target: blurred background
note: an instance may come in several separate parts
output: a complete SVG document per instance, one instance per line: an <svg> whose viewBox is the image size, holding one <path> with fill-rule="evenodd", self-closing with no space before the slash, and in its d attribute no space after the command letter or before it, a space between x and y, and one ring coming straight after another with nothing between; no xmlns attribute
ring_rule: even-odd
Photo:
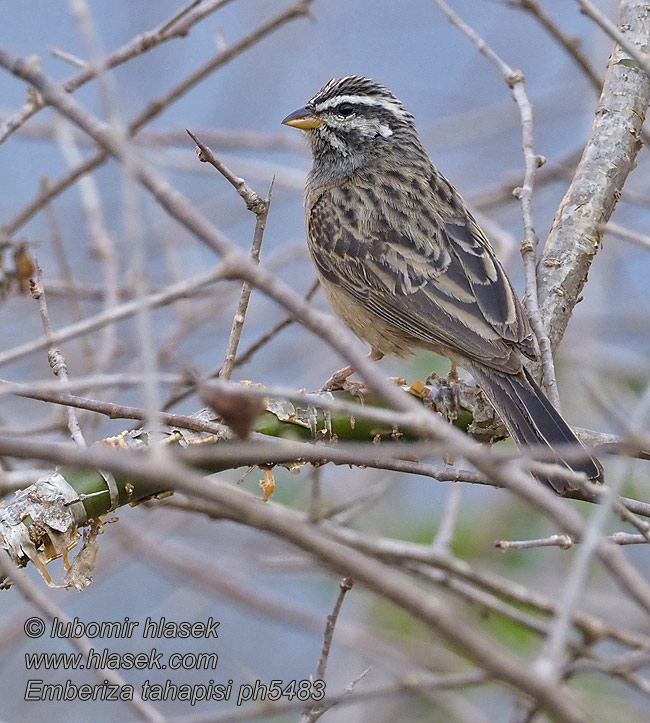
<svg viewBox="0 0 650 723"><path fill-rule="evenodd" d="M198 161L185 127L207 142L224 162L262 195L275 179L261 262L303 294L316 278L305 246L302 189L309 161L300 133L279 125L285 115L306 102L331 76L365 74L390 87L412 113L433 161L458 188L487 229L519 292L523 294L521 205L510 194L524 176L519 112L502 77L428 0L377 3L372 0L314 0L309 16L289 21L205 77L144 127L135 140L140 153L244 250L250 247L255 219L220 174ZM119 522L105 527L94 583L84 593L44 590L70 615L88 621L156 618L221 621L219 641L204 647L219 653L218 671L179 671L173 682L301 680L313 673L319 654L324 621L338 593L338 579L317 569L311 560L274 540L227 522L214 522L154 504L118 511ZM54 182L95 151L85 138L46 108L0 145L0 223L41 264L54 330L132 297L137 255L125 232L124 182L120 166L109 159L92 172L92 181L70 186L24 224L15 221L45 182ZM626 415L648 376L650 344L648 329L650 254L642 243L606 236L556 358L565 417L578 426L618 432L612 408ZM535 151L548 158L538 177L535 195L536 228L543 244L588 134L599 97L583 73L531 15L497 0L453 0L452 5L512 67L523 70L535 115ZM292 3L233 0L192 28L189 36L168 41L112 70L109 77L118 113L125 124L217 53L232 46ZM346 601L328 668L328 692L338 692L371 665L367 680L380 683L413 663L444 671L453 654L388 605L356 589ZM464 491L453 551L483 568L501 572L553 596L574 554L553 548L501 554L493 548L494 539L543 536L557 530L502 492L470 485ZM332 507L373 488L377 498L353 522L367 533L426 543L433 538L450 486L417 477L330 466L319 471L324 502ZM222 362L240 285L220 283L153 313L158 368L176 374L190 365L206 373ZM33 609L14 590L0 593L0 718L7 721L134 720L137 714L128 704L24 703L25 651L68 651L65 640L28 641L21 626ZM67 2L0 3L0 44L22 57L37 57L44 71L61 82L79 72L59 51L86 59L89 52ZM232 378L316 390L342 362L319 339L294 325L279 333ZM137 200L149 291L208 271L215 256L166 216L150 197L139 191ZM329 712L331 721L505 720L510 703L497 687L425 699L393 699ZM141 372L138 325L131 319L63 344L71 380L93 372ZM178 10L179 0L96 0L90 5L102 55L162 23ZM43 335L37 305L11 278L13 252L5 250L0 311L0 353ZM68 439L64 411L32 400L0 397L0 434ZM598 76L603 77L612 42L568 1L548 0L542 4L567 35L576 37ZM642 232L649 227L650 164L645 150L612 219L626 228ZM586 678L596 721L643 720L638 702L616 683ZM247 347L286 316L280 308L254 291L239 348ZM51 379L46 352L40 350L3 365L0 378L17 382ZM306 510L312 478L307 467L294 476L278 470L275 500ZM421 380L433 369L446 374L448 364L427 353L409 363L381 361L386 374ZM504 620L487 618L481 623L522 655L535 649L539 641ZM604 616L614 607L634 625L636 616L604 578L585 606ZM0 73L0 124L25 103L26 86L4 71ZM82 427L89 442L122 432L130 423L81 414ZM96 81L79 88L74 97L96 116L107 117ZM139 407L145 403L140 389L100 389L94 396ZM162 710L172 717L229 707L169 702ZM647 465L628 481L627 493L648 499ZM152 647L136 637L111 643L111 650L141 652ZM189 641L156 641L158 650L199 650ZM190 396L172 410L191 414L202 405ZM617 2L598 0L597 6L614 19ZM129 671L126 677L137 686L153 674ZM46 671L46 683L71 677L64 671ZM258 472L242 483L256 493ZM235 482L243 470L219 475ZM95 683L91 672L72 678ZM327 308L320 291L312 303Z"/></svg>

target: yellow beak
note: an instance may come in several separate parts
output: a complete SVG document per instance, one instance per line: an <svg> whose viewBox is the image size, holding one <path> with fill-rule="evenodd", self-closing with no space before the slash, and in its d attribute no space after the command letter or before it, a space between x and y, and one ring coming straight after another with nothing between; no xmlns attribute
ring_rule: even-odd
<svg viewBox="0 0 650 723"><path fill-rule="evenodd" d="M316 116L306 107L303 107L291 113L283 119L282 124L297 128L303 130L308 130L316 128L320 126L322 122L320 118Z"/></svg>

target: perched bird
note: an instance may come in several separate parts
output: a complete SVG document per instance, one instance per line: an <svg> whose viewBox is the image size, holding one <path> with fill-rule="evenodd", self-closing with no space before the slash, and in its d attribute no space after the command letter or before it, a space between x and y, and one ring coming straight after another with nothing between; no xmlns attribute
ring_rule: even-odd
<svg viewBox="0 0 650 723"><path fill-rule="evenodd" d="M511 436L521 445L566 446L581 443L523 366L522 355L534 360L536 349L527 316L489 242L453 185L433 166L417 134L413 117L388 89L367 77L350 76L329 81L305 106L288 115L282 123L305 131L313 159L305 190L307 242L325 294L334 311L359 338L370 344L373 359L388 354L405 357L416 348L430 349L458 363L472 374L500 415ZM566 466L599 480L603 470L598 460L587 457L579 461L565 461ZM543 479L561 493L568 485L556 479Z"/></svg>

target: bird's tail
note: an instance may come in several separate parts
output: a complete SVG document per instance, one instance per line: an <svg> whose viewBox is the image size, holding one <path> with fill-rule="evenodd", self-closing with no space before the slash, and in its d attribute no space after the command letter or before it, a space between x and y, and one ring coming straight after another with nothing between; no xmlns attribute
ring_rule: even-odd
<svg viewBox="0 0 650 723"><path fill-rule="evenodd" d="M602 465L596 458L586 457L580 460L563 460L561 447L569 445L582 445L570 427L551 403L534 380L526 370L517 375L501 373L495 370L478 367L470 370L473 375L496 409L510 434L519 445L540 445L555 451L559 460L572 470L585 473L589 479L601 481L603 473ZM570 485L557 479L539 478L560 493L566 492Z"/></svg>

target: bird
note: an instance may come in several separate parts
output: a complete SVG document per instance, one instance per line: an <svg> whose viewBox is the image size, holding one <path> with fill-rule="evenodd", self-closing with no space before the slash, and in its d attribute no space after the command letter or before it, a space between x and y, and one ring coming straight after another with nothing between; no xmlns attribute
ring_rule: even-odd
<svg viewBox="0 0 650 723"><path fill-rule="evenodd" d="M406 358L417 349L433 350L469 371L500 416L509 434L521 446L537 445L554 451L555 457L572 470L585 473L588 479L602 481L603 470L599 460L587 454L562 456L562 451L582 444L524 366L524 358L537 359L537 350L526 312L487 237L470 212L460 194L431 161L419 137L412 115L389 89L370 78L353 75L329 80L304 106L287 115L281 123L305 132L313 162L305 186L306 233L308 246L325 295L334 312L357 337L370 345L372 360L388 355ZM557 476L536 475L562 495L572 486ZM354 371L349 367L341 371L339 381Z"/></svg>

